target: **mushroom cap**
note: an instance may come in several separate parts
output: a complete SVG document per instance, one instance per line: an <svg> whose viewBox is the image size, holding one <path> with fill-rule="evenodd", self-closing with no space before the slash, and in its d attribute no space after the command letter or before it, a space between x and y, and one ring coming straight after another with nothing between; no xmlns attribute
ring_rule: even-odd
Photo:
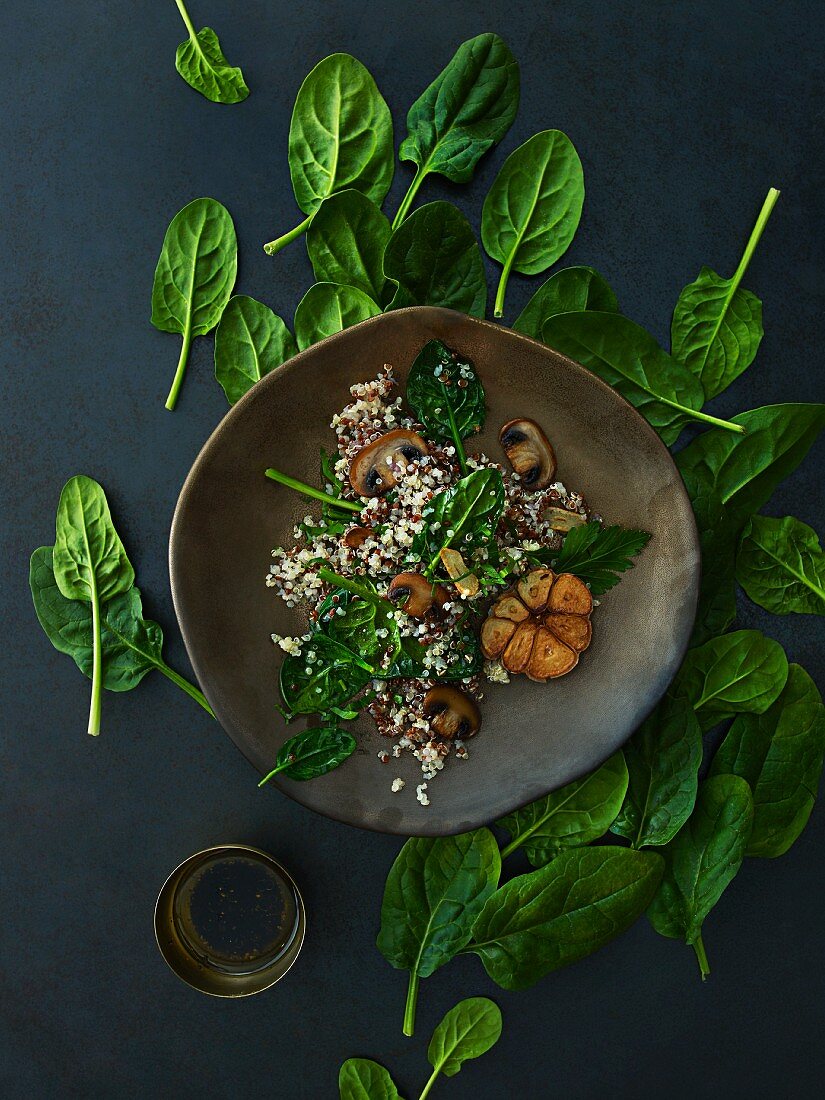
<svg viewBox="0 0 825 1100"><path fill-rule="evenodd" d="M430 718L431 728L441 737L450 741L455 737L462 739L468 738L476 734L481 724L481 714L475 701L465 692L451 685L440 683L430 689L425 696L423 704L423 714Z"/></svg>
<svg viewBox="0 0 825 1100"><path fill-rule="evenodd" d="M417 433L403 429L397 429L384 434L360 449L351 461L349 478L353 489L361 496L370 497L382 495L397 484L396 467L418 460L430 452L426 441Z"/></svg>
<svg viewBox="0 0 825 1100"><path fill-rule="evenodd" d="M409 617L422 618L435 606L440 608L448 598L446 590L441 586L430 581L422 574L413 572L406 572L397 575L388 586L388 597L392 603L399 604Z"/></svg>
<svg viewBox="0 0 825 1100"><path fill-rule="evenodd" d="M501 445L514 470L520 477L522 483L528 490L539 490L545 488L553 481L556 470L556 460L552 446L539 425L531 419L522 418L509 421L502 426L499 435Z"/></svg>
<svg viewBox="0 0 825 1100"><path fill-rule="evenodd" d="M555 575L550 569L534 569L519 580L515 587L503 595L492 605L481 630L481 648L486 658L500 660L505 669L513 674L524 673L531 679L541 682L564 675L576 666L580 653L589 647L592 637L591 615L593 604L591 592L580 579L571 574Z"/></svg>
<svg viewBox="0 0 825 1100"><path fill-rule="evenodd" d="M359 547L370 537L375 533L373 528L364 526L353 526L342 537L341 542L348 548L355 549Z"/></svg>

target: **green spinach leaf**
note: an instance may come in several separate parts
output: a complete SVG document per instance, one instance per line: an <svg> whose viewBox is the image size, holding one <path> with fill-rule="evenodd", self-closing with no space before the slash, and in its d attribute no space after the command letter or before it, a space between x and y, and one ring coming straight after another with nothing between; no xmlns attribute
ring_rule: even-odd
<svg viewBox="0 0 825 1100"><path fill-rule="evenodd" d="M520 85L518 65L506 44L495 34L485 33L463 43L449 63L410 108L407 117L408 135L400 146L399 159L413 162L417 167L415 176L395 218L394 227L399 226L406 216L421 184L429 173L438 173L456 183L468 182L481 157L504 137L514 119L519 105Z"/></svg>
<svg viewBox="0 0 825 1100"><path fill-rule="evenodd" d="M317 633L304 643L300 657L289 654L283 660L280 671L280 691L284 707L289 714L326 714L334 707L341 707L360 692L377 671L344 645L322 633Z"/></svg>
<svg viewBox="0 0 825 1100"><path fill-rule="evenodd" d="M620 312L615 294L608 284L594 269L584 266L574 266L563 269L552 276L538 289L512 326L516 330L544 343L543 328L545 321L559 314L585 311Z"/></svg>
<svg viewBox="0 0 825 1100"><path fill-rule="evenodd" d="M319 623L323 620L325 613L334 605L330 602L335 598L335 610L326 621L324 630L327 635L370 663L383 667L388 661L391 665L399 656L401 645L398 623L395 617L395 609L391 603L376 596L375 600L365 599L341 589L325 601L319 609Z"/></svg>
<svg viewBox="0 0 825 1100"><path fill-rule="evenodd" d="M698 783L698 771L702 757L702 739L701 728L691 705L684 697L668 693L624 747L624 755L629 777L626 798L610 830L629 839L634 848L668 844L691 814L696 799Z"/></svg>
<svg viewBox="0 0 825 1100"><path fill-rule="evenodd" d="M503 266L495 301L494 317L503 317L505 293L511 271L534 275L549 268L569 247L579 223L584 197L583 169L576 150L567 136L558 130L546 130L535 135L508 156L485 199L482 214L482 240L487 253Z"/></svg>
<svg viewBox="0 0 825 1100"><path fill-rule="evenodd" d="M486 415L485 397L483 387L471 361L448 348L440 340L431 340L421 350L412 365L407 382L407 399L416 417L432 438L454 442L463 472L467 474L463 439L483 428Z"/></svg>
<svg viewBox="0 0 825 1100"><path fill-rule="evenodd" d="M704 921L740 868L748 842L753 819L753 801L747 783L736 776L723 775L711 778L701 785L693 814L663 852L667 866L660 887L647 912L655 931L666 937L682 939L694 948L704 980L710 973L702 937L702 929Z"/></svg>
<svg viewBox="0 0 825 1100"><path fill-rule="evenodd" d="M740 437L718 432L704 432L676 455L676 464L687 484L703 483L707 489L714 491L740 527L767 502L777 485L794 470L804 457L825 423L825 404L783 404L763 407L739 414L732 419L746 433Z"/></svg>
<svg viewBox="0 0 825 1100"><path fill-rule="evenodd" d="M232 292L237 272L237 239L231 216L222 204L211 198L200 198L191 202L175 215L167 230L154 276L151 323L161 331L182 334L182 346L178 364L166 403L166 409L174 409L185 372L192 338L209 332L218 322Z"/></svg>
<svg viewBox="0 0 825 1100"><path fill-rule="evenodd" d="M735 421L731 424L700 411L705 399L701 384L688 369L675 362L644 329L618 313L587 311L557 315L546 320L542 328L542 339L551 346L573 358L612 386L644 415L668 446L674 443L687 423L696 420L740 433L745 430Z"/></svg>
<svg viewBox="0 0 825 1100"><path fill-rule="evenodd" d="M491 896L473 926L473 941L466 950L478 954L489 976L501 987L513 990L527 988L551 971L589 955L626 930L648 907L661 879L664 863L658 854L611 846L574 849L562 853L546 867L512 879Z"/></svg>
<svg viewBox="0 0 825 1100"><path fill-rule="evenodd" d="M388 308L392 309L415 305L431 305L448 307L483 319L486 308L487 289L483 262L479 246L469 222L457 208L448 202L438 201L420 207L393 232L384 255L384 273L398 288Z"/></svg>
<svg viewBox="0 0 825 1100"><path fill-rule="evenodd" d="M816 533L811 527L792 517L776 518L755 516L744 530L736 563L736 578L751 600L774 614L801 613L824 615L825 611L825 558Z"/></svg>
<svg viewBox="0 0 825 1100"><path fill-rule="evenodd" d="M456 1075L466 1061L479 1057L493 1047L501 1036L502 1018L498 1006L488 998L472 997L461 1001L449 1011L435 1029L428 1048L428 1059L434 1071L421 1096L425 1097L439 1073L449 1077Z"/></svg>
<svg viewBox="0 0 825 1100"><path fill-rule="evenodd" d="M739 775L750 785L754 802L754 822L746 852L748 856L775 857L787 852L804 828L814 805L822 769L825 746L825 711L820 694L810 677L799 665L791 664L786 685L772 706L761 715L741 715L736 718L712 761L711 775Z"/></svg>
<svg viewBox="0 0 825 1100"><path fill-rule="evenodd" d="M380 307L362 291L353 287L328 282L313 284L296 307L294 326L298 346L301 351L327 337L381 313Z"/></svg>
<svg viewBox="0 0 825 1100"><path fill-rule="evenodd" d="M699 535L702 568L696 618L690 641L690 647L698 646L729 629L736 617L735 574L735 554L740 524L734 515L727 510L716 491L703 482L687 476L684 480L690 496Z"/></svg>
<svg viewBox="0 0 825 1100"><path fill-rule="evenodd" d="M449 960L469 942L474 920L496 888L500 873L499 849L491 832L484 828L455 836L435 838L412 838L406 842L389 872L381 908L381 927L377 941L378 948L392 966L410 971L410 983L404 1022L404 1034L413 1034L418 978L427 977Z"/></svg>
<svg viewBox="0 0 825 1100"><path fill-rule="evenodd" d="M80 475L70 479L61 491L56 520L56 537L53 555L54 577L60 593L68 599L81 600L91 605L92 621L92 692L88 728L90 735L99 734L102 685L101 605L131 588L135 578L134 571L114 526L104 491L93 479Z"/></svg>
<svg viewBox="0 0 825 1100"><path fill-rule="evenodd" d="M264 304L246 295L236 295L229 299L216 330L214 355L216 379L223 389L230 404L237 402L256 382L297 353L297 344L282 319Z"/></svg>
<svg viewBox="0 0 825 1100"><path fill-rule="evenodd" d="M622 806L628 783L628 772L622 753L618 752L593 772L504 817L497 823L511 834L511 841L502 851L503 859L521 846L533 867L543 867L564 850L587 845L607 832Z"/></svg>
<svg viewBox="0 0 825 1100"><path fill-rule="evenodd" d="M682 290L674 310L672 325L672 354L675 359L690 369L701 381L707 400L718 395L753 362L763 335L761 300L740 285L745 272L779 194L776 189L771 188L733 278L722 278L708 267L703 267L697 279Z"/></svg>
<svg viewBox="0 0 825 1100"><path fill-rule="evenodd" d="M402 1100L388 1071L381 1065L369 1059L361 1058L351 1058L343 1063L339 1072L339 1092L340 1100Z"/></svg>
<svg viewBox="0 0 825 1100"><path fill-rule="evenodd" d="M643 550L650 538L650 534L640 530L626 529L619 526L603 527L600 523L593 521L573 528L566 536L561 550L538 554L538 558L546 557L555 571L572 573L585 582L596 596L603 594L619 582L621 574L633 566L633 558Z"/></svg>
<svg viewBox="0 0 825 1100"><path fill-rule="evenodd" d="M319 777L336 768L353 754L356 747L355 738L347 731L340 729L336 724L308 729L288 739L278 752L275 767L260 780L258 787L264 786L275 774L283 773L288 778L299 781L304 781Z"/></svg>
<svg viewBox="0 0 825 1100"><path fill-rule="evenodd" d="M196 32L182 0L175 0L190 37L176 49L176 68L181 77L194 89L213 102L231 104L243 101L250 94L240 68L230 66L223 55L217 35L211 28L206 27Z"/></svg>
<svg viewBox="0 0 825 1100"><path fill-rule="evenodd" d="M684 693L692 705L704 731L727 717L739 713L762 713L772 704L784 687L788 674L788 662L782 647L756 630L739 630L713 639L703 645L689 651L675 681L677 693Z"/></svg>
<svg viewBox="0 0 825 1100"><path fill-rule="evenodd" d="M346 53L335 53L320 61L303 80L294 105L289 136L289 161L292 184L298 206L307 216L298 226L263 247L272 256L305 231L322 202L332 194L351 188L361 192L380 206L388 192L394 172L393 128L390 112L371 75L361 62Z"/></svg>
<svg viewBox="0 0 825 1100"><path fill-rule="evenodd" d="M428 524L413 542L413 551L423 557L426 552L432 555L432 562L437 563L440 549L451 546L463 552L485 546L492 540L504 507L504 493L502 477L498 469L485 468L476 470L459 480L450 488L433 496L421 514Z"/></svg>
<svg viewBox="0 0 825 1100"><path fill-rule="evenodd" d="M384 301L386 279L383 270L383 255L391 233L389 221L374 202L359 191L350 189L336 193L323 201L307 230L306 244L316 281L334 283L355 287L377 303Z"/></svg>

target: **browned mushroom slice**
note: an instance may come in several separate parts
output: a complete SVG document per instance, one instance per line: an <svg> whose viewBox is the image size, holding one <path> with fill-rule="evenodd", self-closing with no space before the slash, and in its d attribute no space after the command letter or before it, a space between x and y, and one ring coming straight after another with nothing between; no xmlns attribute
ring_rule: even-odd
<svg viewBox="0 0 825 1100"><path fill-rule="evenodd" d="M480 634L481 647L484 654L488 659L496 659L501 655L516 629L516 623L508 619L497 618L491 616L484 621Z"/></svg>
<svg viewBox="0 0 825 1100"><path fill-rule="evenodd" d="M465 739L473 736L481 726L481 716L478 706L470 696L459 689L447 684L437 684L426 693L423 704L423 714L430 719L430 728L447 741L454 738Z"/></svg>
<svg viewBox="0 0 825 1100"><path fill-rule="evenodd" d="M490 610L490 614L495 617L509 620L514 623L520 622L529 617L529 611L524 605L521 600L514 596L505 594L496 601L492 606Z"/></svg>
<svg viewBox="0 0 825 1100"><path fill-rule="evenodd" d="M343 536L341 541L348 548L355 549L359 547L369 538L375 534L372 528L363 526L356 526L349 529Z"/></svg>
<svg viewBox="0 0 825 1100"><path fill-rule="evenodd" d="M399 606L412 618L423 618L435 606L440 608L447 599L447 593L442 586L435 584L419 573L407 572L395 576L388 589L388 599Z"/></svg>
<svg viewBox="0 0 825 1100"><path fill-rule="evenodd" d="M527 676L532 680L541 682L564 675L574 668L578 660L578 654L566 645L549 630L541 626L536 629L535 640L526 671Z"/></svg>
<svg viewBox="0 0 825 1100"><path fill-rule="evenodd" d="M518 595L526 606L532 611L541 611L546 607L555 576L550 569L534 569L523 577L518 583L517 587Z"/></svg>
<svg viewBox="0 0 825 1100"><path fill-rule="evenodd" d="M591 592L580 579L571 574L564 573L558 576L550 594L547 610L551 612L558 612L581 615L590 615L593 605Z"/></svg>
<svg viewBox="0 0 825 1100"><path fill-rule="evenodd" d="M587 517L579 513L556 507L551 507L544 510L543 517L549 524L552 530L556 532L565 533L571 530L575 527L583 525L587 523Z"/></svg>
<svg viewBox="0 0 825 1100"><path fill-rule="evenodd" d="M524 671L528 664L537 628L535 621L529 620L518 625L502 656L502 663L509 672L516 674Z"/></svg>
<svg viewBox="0 0 825 1100"><path fill-rule="evenodd" d="M546 488L554 479L556 468L556 461L552 446L539 425L531 419L515 419L506 423L500 430L499 440L515 472L520 476L521 484L531 491Z"/></svg>
<svg viewBox="0 0 825 1100"><path fill-rule="evenodd" d="M558 613L550 613L545 616L544 623L560 640L577 652L581 652L588 648L592 635L592 626L588 617L583 615Z"/></svg>
<svg viewBox="0 0 825 1100"><path fill-rule="evenodd" d="M353 488L359 495L367 497L382 495L397 484L399 469L429 453L428 445L422 437L408 430L398 429L389 432L363 447L352 459L350 467L350 481Z"/></svg>

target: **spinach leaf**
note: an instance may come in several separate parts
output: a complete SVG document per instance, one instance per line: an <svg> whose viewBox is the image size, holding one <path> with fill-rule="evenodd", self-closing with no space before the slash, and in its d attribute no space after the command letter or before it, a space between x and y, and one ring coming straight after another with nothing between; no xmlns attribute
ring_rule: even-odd
<svg viewBox="0 0 825 1100"><path fill-rule="evenodd" d="M500 470L493 468L477 469L459 480L450 488L432 497L421 513L428 525L414 540L413 551L423 557L425 553L433 554L433 563L437 564L438 554L443 547L454 546L463 552L485 546L492 540L504 507L504 490Z"/></svg>
<svg viewBox="0 0 825 1100"><path fill-rule="evenodd" d="M283 773L290 779L304 781L319 777L336 768L352 755L356 747L355 738L347 731L340 729L336 724L308 729L288 739L278 752L275 767L261 779L257 786L262 787L276 774Z"/></svg>
<svg viewBox="0 0 825 1100"><path fill-rule="evenodd" d="M182 0L175 0L190 37L176 49L176 69L183 79L194 89L211 101L228 104L241 102L250 94L240 68L230 66L222 53L217 35L211 28L206 27L196 32Z"/></svg>
<svg viewBox="0 0 825 1100"><path fill-rule="evenodd" d="M680 829L691 813L697 795L698 771L702 757L702 738L701 729L691 704L683 697L669 692L624 747L624 756L629 776L627 793L620 811L611 827L613 833L626 837L635 848L667 844Z"/></svg>
<svg viewBox="0 0 825 1100"><path fill-rule="evenodd" d="M231 216L223 205L211 198L200 198L191 202L175 215L167 230L154 276L151 323L161 331L181 334L183 339L179 361L166 403L166 409L174 409L185 372L192 338L209 332L218 322L232 292L237 272L237 239Z"/></svg>
<svg viewBox="0 0 825 1100"><path fill-rule="evenodd" d="M401 648L395 662L389 670L381 674L383 679L401 678L422 679L430 679L435 676L442 681L456 681L479 674L483 666L483 655L481 651L478 633L469 625L455 627L453 639L449 652L445 655L446 667L435 670L425 664L427 649L411 637L401 638Z"/></svg>
<svg viewBox="0 0 825 1100"><path fill-rule="evenodd" d="M788 662L782 647L756 630L739 630L713 639L703 645L689 651L675 681L677 692L685 694L693 707L703 730L707 730L726 717L739 713L762 713L772 704L784 687L788 673Z"/></svg>
<svg viewBox="0 0 825 1100"><path fill-rule="evenodd" d="M380 665L389 660L391 664L398 658L401 646L398 623L395 617L395 609L392 604L378 597L374 600L364 599L342 590L334 594L337 611L330 616L324 628L327 636L340 643L372 664ZM319 607L319 623L331 605L332 595Z"/></svg>
<svg viewBox="0 0 825 1100"><path fill-rule="evenodd" d="M701 785L693 813L677 835L663 850L666 867L659 889L648 910L648 917L655 930L665 937L683 939L694 948L704 980L710 973L702 937L702 928L704 921L740 868L748 842L753 819L753 801L747 783L737 776L721 775L709 779Z"/></svg>
<svg viewBox="0 0 825 1100"><path fill-rule="evenodd" d="M781 404L760 408L739 414L732 419L746 433L740 437L716 432L704 432L676 455L676 464L687 483L702 483L716 494L740 526L765 504L778 484L794 470L804 457L825 423L825 404Z"/></svg>
<svg viewBox="0 0 825 1100"><path fill-rule="evenodd" d="M621 574L633 566L632 558L643 550L650 538L650 534L641 530L625 529L620 526L603 527L600 523L593 521L573 528L567 535L560 551L541 552L535 555L538 561L546 557L555 571L572 573L584 581L596 596L603 594L619 582Z"/></svg>
<svg viewBox="0 0 825 1100"><path fill-rule="evenodd" d="M825 615L825 558L816 533L811 527L792 517L776 518L755 516L744 530L736 563L736 578L751 600L774 614L801 613Z"/></svg>
<svg viewBox="0 0 825 1100"><path fill-rule="evenodd" d="M664 863L658 854L611 846L567 850L545 867L513 879L497 890L487 901L473 928L473 941L466 950L478 954L489 976L501 987L513 990L527 988L551 971L589 955L626 930L649 905L661 879Z"/></svg>
<svg viewBox="0 0 825 1100"><path fill-rule="evenodd" d="M700 380L708 400L720 393L753 362L763 335L761 302L755 295L739 286L779 194L776 189L771 188L736 271L731 279L721 277L708 267L703 267L697 279L682 290L674 310L672 325L672 355L676 360L690 369Z"/></svg>
<svg viewBox="0 0 825 1100"><path fill-rule="evenodd" d="M214 354L216 379L223 389L230 404L237 402L256 382L297 353L297 344L282 319L264 304L246 295L236 295L229 299L216 330Z"/></svg>
<svg viewBox="0 0 825 1100"><path fill-rule="evenodd" d="M402 1100L388 1071L381 1065L369 1059L361 1058L351 1058L343 1063L339 1072L339 1092L340 1100Z"/></svg>
<svg viewBox="0 0 825 1100"><path fill-rule="evenodd" d="M421 207L394 230L386 248L383 264L386 277L394 282L398 288L388 308L392 309L415 305L445 306L481 318L485 316L487 291L483 262L479 246L469 222L457 208L448 202L436 201Z"/></svg>
<svg viewBox="0 0 825 1100"><path fill-rule="evenodd" d="M504 137L514 119L519 105L520 83L518 64L506 44L496 34L486 33L464 42L448 64L412 106L407 115L408 135L400 146L399 159L415 163L418 169L394 221L394 229L404 220L421 184L428 174L437 173L456 183L468 182L481 157Z"/></svg>
<svg viewBox="0 0 825 1100"><path fill-rule="evenodd" d="M559 314L584 311L619 312L619 306L615 294L608 284L594 269L584 266L574 266L560 270L549 278L535 293L512 326L516 330L544 343L543 330L544 322Z"/></svg>
<svg viewBox="0 0 825 1100"><path fill-rule="evenodd" d="M393 968L410 970L410 981L404 1021L404 1034L413 1035L419 977L428 977L469 943L474 920L496 888L500 873L500 853L492 833L486 827L455 836L432 838L411 838L403 846L388 875L381 909L381 927L377 941L378 948Z"/></svg>
<svg viewBox="0 0 825 1100"><path fill-rule="evenodd" d="M821 774L825 747L825 709L815 684L799 665L791 664L786 685L774 704L761 715L741 715L736 718L712 761L711 775L739 775L750 785L754 802L754 819L746 856L776 857L784 854L802 832L813 808Z"/></svg>
<svg viewBox="0 0 825 1100"><path fill-rule="evenodd" d="M512 839L502 852L503 859L522 846L531 864L541 868L551 861L563 850L587 845L607 832L622 806L628 784L628 772L622 753L618 752L593 772L504 817L497 823L509 832Z"/></svg>
<svg viewBox="0 0 825 1100"><path fill-rule="evenodd" d="M649 421L667 445L674 443L687 423L696 420L739 433L744 431L735 418L733 423L721 420L700 411L705 399L701 384L693 374L668 356L649 333L624 316L616 313L588 311L556 315L546 320L542 328L542 339L551 346L576 360L616 389Z"/></svg>
<svg viewBox="0 0 825 1100"><path fill-rule="evenodd" d="M736 605L734 569L736 547L740 523L725 507L716 491L703 482L689 476L684 479L690 496L699 535L702 568L696 618L690 641L690 647L697 646L726 631L736 619Z"/></svg>
<svg viewBox="0 0 825 1100"><path fill-rule="evenodd" d="M391 233L389 221L374 202L359 191L349 189L337 193L324 200L313 218L306 235L307 250L316 281L334 283L355 287L376 302L383 301L386 281L383 270L383 254Z"/></svg>
<svg viewBox="0 0 825 1100"><path fill-rule="evenodd" d="M380 307L362 291L353 287L328 282L313 284L296 307L294 326L298 346L301 351L335 333L381 313Z"/></svg>
<svg viewBox="0 0 825 1100"><path fill-rule="evenodd" d="M512 270L526 274L536 274L549 268L569 247L579 223L584 197L584 183L582 165L574 146L566 135L557 130L546 130L535 135L508 156L485 199L482 212L482 240L487 253L503 266L495 301L494 317L502 318L506 288Z"/></svg>
<svg viewBox="0 0 825 1100"><path fill-rule="evenodd" d="M425 1097L439 1073L451 1078L460 1071L464 1062L479 1057L493 1047L501 1036L502 1018L498 1006L488 998L472 997L461 1001L449 1011L435 1029L428 1048L428 1059L434 1071L421 1096Z"/></svg>
<svg viewBox="0 0 825 1100"><path fill-rule="evenodd" d="M284 707L290 715L302 714L327 713L334 707L341 707L361 691L376 671L346 646L322 633L316 633L305 643L300 657L289 654L283 660L280 671L280 691Z"/></svg>
<svg viewBox="0 0 825 1100"><path fill-rule="evenodd" d="M114 526L105 494L101 486L91 478L80 475L70 479L61 491L56 520L56 537L52 560L55 580L60 593L68 599L79 600L91 604L92 624L92 688L88 732L93 735L99 734L102 684L101 604L132 587L136 575Z"/></svg>
<svg viewBox="0 0 825 1100"><path fill-rule="evenodd" d="M361 62L346 53L335 53L320 61L304 79L295 101L289 133L289 161L292 184L298 206L307 216L298 226L264 246L265 253L273 255L305 231L324 199L337 192L351 188L361 192L380 205L388 192L394 172L393 128L390 112L371 75Z"/></svg>
<svg viewBox="0 0 825 1100"><path fill-rule="evenodd" d="M448 348L440 341L436 339L428 342L416 357L407 380L407 399L416 417L432 438L454 442L463 473L468 474L462 440L483 428L486 415L485 397L483 387L471 361Z"/></svg>

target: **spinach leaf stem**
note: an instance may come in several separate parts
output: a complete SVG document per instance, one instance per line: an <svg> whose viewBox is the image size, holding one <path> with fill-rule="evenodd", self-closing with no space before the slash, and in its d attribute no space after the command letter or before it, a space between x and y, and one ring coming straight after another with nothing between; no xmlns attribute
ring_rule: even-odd
<svg viewBox="0 0 825 1100"><path fill-rule="evenodd" d="M96 579L92 570L90 577L92 615L93 657L92 688L87 734L98 737L100 731L101 704L102 688L102 647L99 597Z"/></svg>
<svg viewBox="0 0 825 1100"><path fill-rule="evenodd" d="M266 476L273 480L306 496L338 508L356 513L361 511L363 505L330 495L323 491L308 485L296 479L273 468L268 468L265 472Z"/></svg>
<svg viewBox="0 0 825 1100"><path fill-rule="evenodd" d="M463 442L456 422L453 408L450 400L448 391L443 381L440 384L444 395L450 426L451 433L454 441L462 475L467 476L468 470Z"/></svg>
<svg viewBox="0 0 825 1100"><path fill-rule="evenodd" d="M407 191L392 222L392 230L397 229L405 219L414 201L418 191L427 173L427 164L418 167Z"/></svg>
<svg viewBox="0 0 825 1100"><path fill-rule="evenodd" d="M193 41L197 41L197 36L189 15L182 0L176 0L176 2L178 9L186 27L190 37Z"/></svg>
<svg viewBox="0 0 825 1100"><path fill-rule="evenodd" d="M174 410L185 372L192 340L191 313L187 318L183 334L182 345L177 367L169 393L164 407L170 411Z"/></svg>
<svg viewBox="0 0 825 1100"><path fill-rule="evenodd" d="M211 707L202 692L187 680L164 663L162 662L155 664L158 670L200 705L211 717L215 717Z"/></svg>
<svg viewBox="0 0 825 1100"><path fill-rule="evenodd" d="M702 981L706 981L710 973L710 969L701 934L700 934L692 945L698 961L701 973Z"/></svg>
<svg viewBox="0 0 825 1100"><path fill-rule="evenodd" d="M411 970L410 975L404 1013L403 1026L402 1030L404 1035L410 1037L414 1036L415 1021L419 984L419 977L415 970Z"/></svg>
<svg viewBox="0 0 825 1100"><path fill-rule="evenodd" d="M266 254L272 256L276 254L294 240L301 236L309 226L312 219L313 215L309 214L306 218L291 230L263 246Z"/></svg>

